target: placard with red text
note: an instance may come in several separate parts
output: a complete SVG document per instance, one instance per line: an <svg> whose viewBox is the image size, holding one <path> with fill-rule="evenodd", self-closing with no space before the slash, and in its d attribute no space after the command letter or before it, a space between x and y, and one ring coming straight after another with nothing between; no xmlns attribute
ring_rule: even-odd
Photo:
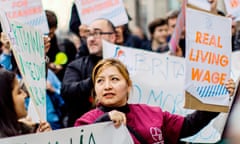
<svg viewBox="0 0 240 144"><path fill-rule="evenodd" d="M34 27L40 30L44 35L45 32L45 34L49 32L46 16L42 6L42 1L40 0L0 0L0 4L2 9L1 10L5 11L8 18L8 19L17 21L23 24L26 24Z"/></svg>
<svg viewBox="0 0 240 144"><path fill-rule="evenodd" d="M79 16L82 23L83 24L89 25L90 23L96 19L100 19L102 18L110 20L114 25L115 26L119 26L128 23L128 17L122 0L75 0L75 3L77 7Z"/></svg>

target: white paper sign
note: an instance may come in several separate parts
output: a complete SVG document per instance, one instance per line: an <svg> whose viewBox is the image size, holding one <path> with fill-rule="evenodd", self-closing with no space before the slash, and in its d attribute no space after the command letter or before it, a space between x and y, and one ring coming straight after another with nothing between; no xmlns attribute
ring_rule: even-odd
<svg viewBox="0 0 240 144"><path fill-rule="evenodd" d="M235 19L233 20L238 21L240 20L240 0L224 0L227 12L227 13L232 15Z"/></svg>
<svg viewBox="0 0 240 144"><path fill-rule="evenodd" d="M44 44L42 34L33 28L34 27L29 27L25 25L23 25L13 21L11 21L10 20L12 33L11 34L11 40L13 47L13 52L19 68L23 79L26 85L28 91L39 113L41 120L46 120L46 78L44 52Z"/></svg>
<svg viewBox="0 0 240 144"><path fill-rule="evenodd" d="M40 30L43 33L48 33L49 31L46 16L44 11L43 10L42 4L41 0L0 0L0 4L5 12L6 12L8 18L12 20L18 21L18 22L33 26Z"/></svg>
<svg viewBox="0 0 240 144"><path fill-rule="evenodd" d="M112 122L108 122L106 123L102 123L89 125L78 127L73 128L69 128L48 132L33 134L28 135L9 138L0 139L0 143L3 144L133 144L133 141L126 127L122 126L121 125L118 129L114 127Z"/></svg>
<svg viewBox="0 0 240 144"><path fill-rule="evenodd" d="M231 19L213 15L208 13L187 8L186 17L186 81L186 90L191 94L202 102L208 104L220 105L225 106L229 106L229 93L223 84L230 78L231 58Z"/></svg>
<svg viewBox="0 0 240 144"><path fill-rule="evenodd" d="M75 3L77 7L81 22L86 25L90 24L93 20L101 18L104 18L109 20L116 26L122 25L128 23L128 17L126 13L126 11L124 7L123 2L122 0L90 0L92 1L86 0L75 0Z"/></svg>

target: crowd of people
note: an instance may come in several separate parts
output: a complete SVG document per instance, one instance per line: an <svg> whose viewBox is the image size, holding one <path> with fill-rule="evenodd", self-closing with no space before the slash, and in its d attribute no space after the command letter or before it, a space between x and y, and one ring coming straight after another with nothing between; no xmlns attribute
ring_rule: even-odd
<svg viewBox="0 0 240 144"><path fill-rule="evenodd" d="M28 133L41 132L107 121L112 121L117 128L122 124L126 125L135 143L180 143L180 139L189 136L193 135L199 131L220 113L215 112L197 111L184 117L166 112L159 107L154 107L141 104L128 104L129 94L132 89L132 83L128 71L122 62L114 59L103 59L102 50L103 52L102 39L112 43L133 48L146 50L158 53L169 53L169 48L168 43L174 30L180 10L176 10L169 12L166 18L158 18L149 23L148 28L150 38L148 39L140 27L131 30L127 24L115 27L111 21L103 18L94 20L88 25L81 24L75 3L71 10L70 31L64 39L55 33L58 23L57 18L54 12L49 10L45 11L49 28L49 32L48 36L44 36L45 55L46 65L46 93L47 121L41 121L38 123L31 122L27 117L27 110L28 102L30 98L24 84L21 83L22 79L11 49L11 43L1 28L0 55L0 137L6 137L15 136ZM232 51L240 50L238 35L236 28L236 23L233 18L232 29ZM185 57L185 34L183 30L177 49L176 56ZM231 96L234 96L235 87L235 83L231 78L225 85ZM56 56L63 51L67 58L67 62L60 64L56 64ZM217 0L208 0L211 4L211 11L216 14L225 15L216 9ZM161 133L156 139L151 132L151 128L157 128ZM127 15L130 21L131 16Z"/></svg>

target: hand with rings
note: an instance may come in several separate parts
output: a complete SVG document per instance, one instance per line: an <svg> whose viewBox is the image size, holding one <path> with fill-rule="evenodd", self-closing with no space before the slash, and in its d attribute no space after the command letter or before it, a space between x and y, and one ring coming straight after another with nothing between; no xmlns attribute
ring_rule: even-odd
<svg viewBox="0 0 240 144"><path fill-rule="evenodd" d="M122 124L126 125L127 120L126 119L126 115L123 113L116 110L113 110L108 113L108 114L110 118L114 123L114 126L117 128Z"/></svg>
<svg viewBox="0 0 240 144"><path fill-rule="evenodd" d="M45 121L41 121L38 128L37 127L37 132L47 132L52 130L52 129L49 123Z"/></svg>

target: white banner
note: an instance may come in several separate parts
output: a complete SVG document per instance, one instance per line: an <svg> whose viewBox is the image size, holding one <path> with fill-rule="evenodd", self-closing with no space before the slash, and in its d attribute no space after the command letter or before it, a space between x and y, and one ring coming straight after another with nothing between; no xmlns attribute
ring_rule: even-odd
<svg viewBox="0 0 240 144"><path fill-rule="evenodd" d="M86 24L86 25L90 24L93 20L101 18L104 18L109 20L116 26L122 25L128 23L128 17L125 10L124 5L122 0L90 0L92 1L86 0L75 0L75 3L77 7L78 11L82 24Z"/></svg>
<svg viewBox="0 0 240 144"><path fill-rule="evenodd" d="M115 128L112 123L113 122L109 122L105 123L102 123L89 125L78 127L73 128L69 128L48 132L33 134L26 135L9 138L0 139L0 143L3 144L133 144L133 141L126 127L122 126L118 127L120 128Z"/></svg>
<svg viewBox="0 0 240 144"><path fill-rule="evenodd" d="M229 93L223 84L230 78L231 58L231 19L223 17L214 15L208 13L187 8L186 15L186 78L185 85L187 91L203 103L206 104L218 105L225 106L229 106Z"/></svg>
<svg viewBox="0 0 240 144"><path fill-rule="evenodd" d="M14 20L19 22L22 23L33 26L40 30L42 33L46 33L46 35L49 31L46 16L44 11L43 10L42 4L41 0L0 0L0 6L2 6L3 10L6 12L8 19Z"/></svg>
<svg viewBox="0 0 240 144"><path fill-rule="evenodd" d="M127 67L131 75L131 78L133 82L133 90L132 95L129 100L132 103L143 103L156 106L160 106L162 109L167 110L172 113L177 113L186 114L185 110L182 109L184 99L183 95L184 77L184 59L180 57L170 56L167 54L162 54L154 53L137 49L124 47L111 44L104 41L103 43L104 45L103 58L112 57L120 59L123 63L127 65Z"/></svg>

